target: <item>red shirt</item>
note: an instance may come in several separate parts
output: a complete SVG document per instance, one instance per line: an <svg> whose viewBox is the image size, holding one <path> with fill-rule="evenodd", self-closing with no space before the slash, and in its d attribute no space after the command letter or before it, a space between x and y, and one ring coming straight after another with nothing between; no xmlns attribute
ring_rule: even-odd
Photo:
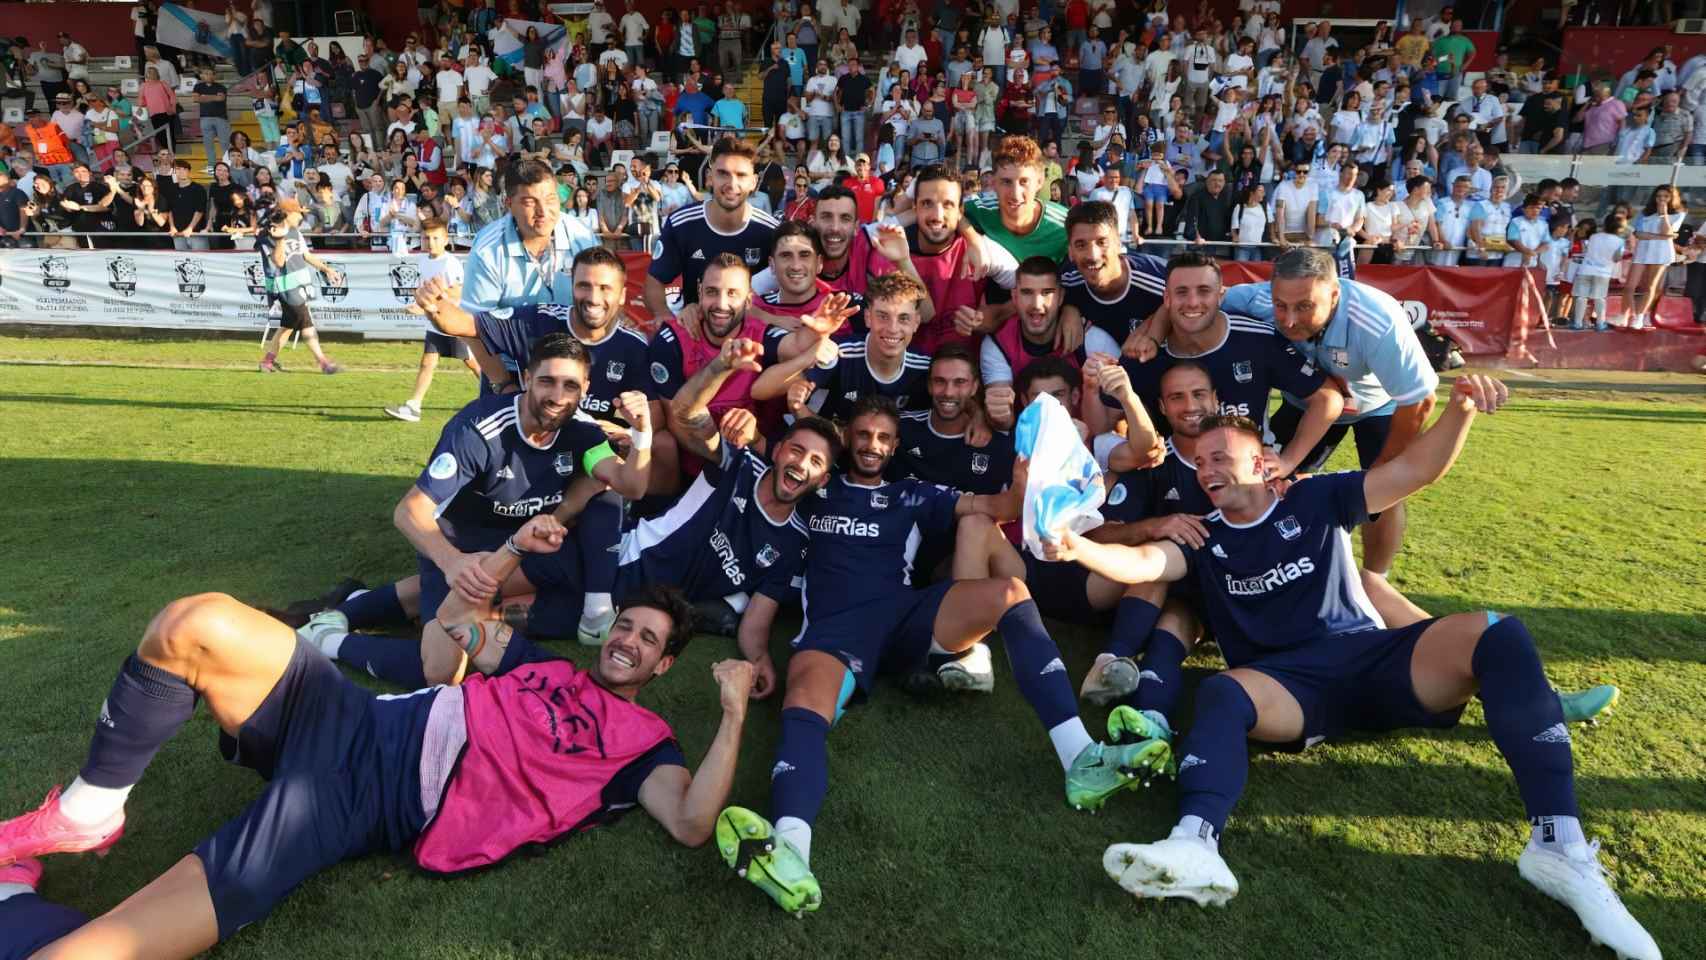
<svg viewBox="0 0 1706 960"><path fill-rule="evenodd" d="M878 202L885 192L882 179L873 176L862 179L850 176L843 180L842 185L854 192L858 219L862 224L874 222Z"/></svg>
<svg viewBox="0 0 1706 960"><path fill-rule="evenodd" d="M1069 0L1064 10L1067 25L1069 30L1083 30L1087 29L1089 14L1087 2L1083 0Z"/></svg>

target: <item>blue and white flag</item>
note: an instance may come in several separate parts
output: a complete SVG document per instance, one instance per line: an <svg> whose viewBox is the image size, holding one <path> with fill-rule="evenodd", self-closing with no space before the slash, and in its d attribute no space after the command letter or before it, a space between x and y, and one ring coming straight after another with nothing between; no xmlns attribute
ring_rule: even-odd
<svg viewBox="0 0 1706 960"><path fill-rule="evenodd" d="M228 26L223 15L189 9L174 3L165 3L160 7L156 36L161 44L226 60L233 60L233 51L228 39Z"/></svg>
<svg viewBox="0 0 1706 960"><path fill-rule="evenodd" d="M546 43L548 49L553 48L561 49L566 44L567 32L563 24L507 19L487 33L495 57L518 69L523 66L524 46L520 37L525 37L529 27L535 28L540 39Z"/></svg>
<svg viewBox="0 0 1706 960"><path fill-rule="evenodd" d="M1025 546L1034 556L1043 557L1042 540L1058 538L1063 530L1081 534L1103 524L1098 509L1105 500L1101 468L1083 442L1068 412L1050 394L1042 394L1020 413L1014 435L1016 452L1028 460L1028 474L1023 508L1022 529Z"/></svg>

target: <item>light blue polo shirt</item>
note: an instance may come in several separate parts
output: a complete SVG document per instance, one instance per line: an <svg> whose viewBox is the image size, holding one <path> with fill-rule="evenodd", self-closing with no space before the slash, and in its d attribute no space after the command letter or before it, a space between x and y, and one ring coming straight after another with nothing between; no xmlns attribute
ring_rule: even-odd
<svg viewBox="0 0 1706 960"><path fill-rule="evenodd" d="M598 240L588 228L565 215L559 219L551 245L540 259L528 254L517 231L513 215L506 215L478 231L466 262L460 307L470 313L493 312L500 316L508 316L507 309L515 306L543 303L569 304L573 302L572 261L580 251L598 245Z"/></svg>
<svg viewBox="0 0 1706 960"><path fill-rule="evenodd" d="M1397 407L1418 403L1436 391L1439 381L1420 344L1406 311L1394 298L1374 287L1354 280L1339 279L1340 297L1332 319L1316 338L1292 344L1324 372L1338 377L1350 387L1349 408L1335 423L1350 424L1366 418L1391 415ZM1221 308L1229 314L1240 314L1271 322L1274 316L1270 282L1240 284L1226 290ZM1283 393L1285 401L1295 407L1306 408L1306 399Z"/></svg>

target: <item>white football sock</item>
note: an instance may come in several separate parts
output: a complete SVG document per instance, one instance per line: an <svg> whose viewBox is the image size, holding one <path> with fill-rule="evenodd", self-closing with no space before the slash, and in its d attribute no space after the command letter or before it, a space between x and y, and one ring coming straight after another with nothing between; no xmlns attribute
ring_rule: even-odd
<svg viewBox="0 0 1706 960"><path fill-rule="evenodd" d="M584 595L582 621L593 622L600 622L609 618L613 612L613 605L611 593L588 593Z"/></svg>
<svg viewBox="0 0 1706 960"><path fill-rule="evenodd" d="M0 902L21 894L32 894L36 892L34 888L22 883L0 883Z"/></svg>
<svg viewBox="0 0 1706 960"><path fill-rule="evenodd" d="M69 820L80 825L94 825L103 823L122 810L125 802L134 785L117 788L107 788L90 785L78 777L61 795L58 802L60 812Z"/></svg>
<svg viewBox="0 0 1706 960"><path fill-rule="evenodd" d="M1218 840L1211 825L1198 816L1188 815L1182 818L1174 829L1173 835L1199 843L1218 853Z"/></svg>
<svg viewBox="0 0 1706 960"><path fill-rule="evenodd" d="M1047 732L1054 747L1063 770L1070 771L1073 762L1082 751L1094 742L1080 718L1074 717L1056 725Z"/></svg>
<svg viewBox="0 0 1706 960"><path fill-rule="evenodd" d="M776 836L789 842L799 854L802 860L809 867L812 833L811 826L798 818L784 817L777 820L774 826Z"/></svg>
<svg viewBox="0 0 1706 960"><path fill-rule="evenodd" d="M1586 840L1578 818L1570 816L1539 817L1531 826L1531 838L1533 842L1551 851L1561 853L1572 845L1585 844Z"/></svg>
<svg viewBox="0 0 1706 960"><path fill-rule="evenodd" d="M348 632L330 632L320 636L318 646L325 656L333 660L338 660L342 644L348 636Z"/></svg>

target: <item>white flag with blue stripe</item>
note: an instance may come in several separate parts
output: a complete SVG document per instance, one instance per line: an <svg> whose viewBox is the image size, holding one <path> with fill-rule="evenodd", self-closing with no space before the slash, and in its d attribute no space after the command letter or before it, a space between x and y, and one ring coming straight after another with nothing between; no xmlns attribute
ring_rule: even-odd
<svg viewBox="0 0 1706 960"><path fill-rule="evenodd" d="M199 53L226 60L233 60L233 52L228 39L228 27L223 15L189 9L174 3L166 3L161 6L158 19L157 38L161 44L186 51Z"/></svg>
<svg viewBox="0 0 1706 960"><path fill-rule="evenodd" d="M488 38L491 42L494 56L519 70L523 66L524 46L520 37L525 37L529 27L535 28L539 38L545 42L548 49L555 48L560 49L565 45L567 37L566 29L562 24L508 19L488 32Z"/></svg>
<svg viewBox="0 0 1706 960"><path fill-rule="evenodd" d="M1019 416L1014 435L1016 452L1028 460L1028 474L1023 508L1022 529L1025 548L1041 559L1043 539L1057 539L1063 530L1081 534L1103 524L1099 510L1105 495L1101 468L1083 442L1071 417L1052 395L1044 393L1025 408Z"/></svg>

